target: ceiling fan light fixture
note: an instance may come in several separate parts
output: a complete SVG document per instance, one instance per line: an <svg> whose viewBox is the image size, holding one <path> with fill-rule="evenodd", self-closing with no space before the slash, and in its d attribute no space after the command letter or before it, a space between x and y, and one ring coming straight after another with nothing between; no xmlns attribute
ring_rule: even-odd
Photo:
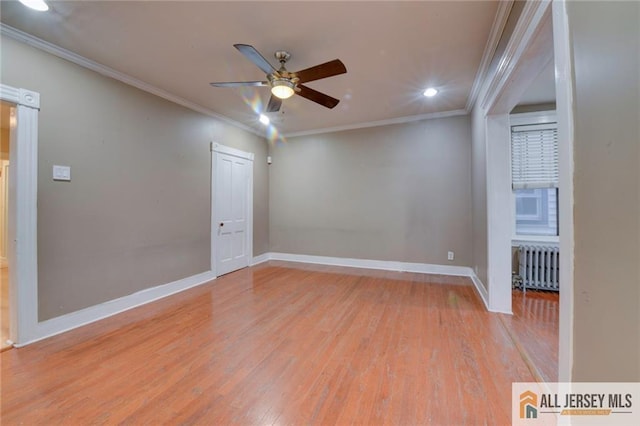
<svg viewBox="0 0 640 426"><path fill-rule="evenodd" d="M49 10L49 7L44 0L19 0L22 4L34 10L39 11L45 11Z"/></svg>
<svg viewBox="0 0 640 426"><path fill-rule="evenodd" d="M295 86L293 82L287 79L277 79L272 82L271 91L274 96L281 99L287 99L294 95L295 92L294 89Z"/></svg>

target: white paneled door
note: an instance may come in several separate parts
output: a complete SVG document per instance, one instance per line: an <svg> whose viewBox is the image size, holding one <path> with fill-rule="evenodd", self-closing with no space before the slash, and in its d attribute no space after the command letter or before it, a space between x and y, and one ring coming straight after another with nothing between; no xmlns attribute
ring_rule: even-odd
<svg viewBox="0 0 640 426"><path fill-rule="evenodd" d="M218 276L249 266L252 255L252 192L253 154L243 152L214 143L213 147L212 200L212 266Z"/></svg>

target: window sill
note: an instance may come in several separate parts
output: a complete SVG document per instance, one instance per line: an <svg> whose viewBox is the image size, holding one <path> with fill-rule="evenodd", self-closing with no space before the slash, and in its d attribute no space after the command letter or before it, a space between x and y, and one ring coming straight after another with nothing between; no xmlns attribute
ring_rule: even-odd
<svg viewBox="0 0 640 426"><path fill-rule="evenodd" d="M512 237L512 246L515 247L522 245L539 245L544 244L554 246L559 246L559 236L543 236L523 235L519 235Z"/></svg>

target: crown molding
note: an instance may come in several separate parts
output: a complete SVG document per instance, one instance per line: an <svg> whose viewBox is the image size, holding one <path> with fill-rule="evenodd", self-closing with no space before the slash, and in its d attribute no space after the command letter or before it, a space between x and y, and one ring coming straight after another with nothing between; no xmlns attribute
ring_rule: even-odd
<svg viewBox="0 0 640 426"><path fill-rule="evenodd" d="M398 124L431 119L435 119L456 116L466 115L469 113L464 109L455 110L400 117L376 121L366 122L334 127L314 129L312 130L289 133L283 134L286 138L328 133L366 128Z"/></svg>
<svg viewBox="0 0 640 426"><path fill-rule="evenodd" d="M0 34L8 37L93 71L162 98L202 114L215 118L228 124L264 138L264 132L261 132L256 129L238 122L215 112L207 108L138 79L77 54L64 48L2 23L0 23Z"/></svg>
<svg viewBox="0 0 640 426"><path fill-rule="evenodd" d="M487 83L487 88L483 93L483 98L480 99L481 107L486 109L488 106L493 105L510 78L516 65L521 62L523 58L527 53L526 48L534 37L536 33L544 23L545 15L551 13L551 6L552 0L540 0L538 1L527 1L520 16L499 63L498 68Z"/></svg>
<svg viewBox="0 0 640 426"><path fill-rule="evenodd" d="M495 52L499 43L515 0L499 1L498 7L486 45L483 54L480 65L476 74L465 108L467 112L471 111L475 103L486 77Z"/></svg>
<svg viewBox="0 0 640 426"><path fill-rule="evenodd" d="M217 113L212 110L119 71L84 57L66 49L0 22L0 35L8 37L103 75L157 96L200 113L217 119L228 124L266 139L264 131L248 126ZM364 122L341 126L315 129L304 131L288 133L283 133L284 137L295 137L390 125L424 120L466 115L470 109L462 109L400 117L376 121ZM501 10L505 8L502 1L498 9ZM508 1L509 8L513 2Z"/></svg>

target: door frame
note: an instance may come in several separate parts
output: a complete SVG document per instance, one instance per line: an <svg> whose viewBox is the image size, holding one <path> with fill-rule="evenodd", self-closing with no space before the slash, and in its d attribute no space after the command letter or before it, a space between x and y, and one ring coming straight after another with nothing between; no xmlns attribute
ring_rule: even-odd
<svg viewBox="0 0 640 426"><path fill-rule="evenodd" d="M247 224L245 245L247 254L247 266L251 266L253 253L253 171L254 153L247 152L234 148L226 146L216 142L211 142L211 159L212 163L211 172L211 264L211 270L217 278L218 277L216 255L217 235L216 231L218 222L215 207L215 199L217 156L219 154L224 154L229 155L247 160L250 165L248 169L247 189L246 194L247 198L246 202L247 210Z"/></svg>
<svg viewBox="0 0 640 426"><path fill-rule="evenodd" d="M510 178L510 164L504 160L510 157L509 124L505 117L548 60L546 56L551 55L555 62L556 110L558 126L560 178L559 185L562 194L559 201L560 252L560 279L562 287L559 306L559 348L558 381L570 382L572 378L573 356L573 306L574 294L573 271L573 148L574 144L573 123L573 70L570 34L565 0L542 0L538 2L527 2L506 49L498 71L488 83L488 89L480 105L485 122L487 147L487 183L488 271L490 308L503 312L511 312L510 252L504 258L506 247L511 247L513 212L511 206L510 185L504 185L501 179ZM549 27L552 33L552 40L548 39ZM505 220L509 226L502 226Z"/></svg>
<svg viewBox="0 0 640 426"><path fill-rule="evenodd" d="M38 279L37 246L37 192L38 140L38 116L40 105L40 93L21 88L0 84L0 100L8 102L16 105L16 120L15 135L10 138L10 169L8 241L7 254L11 276L9 282L10 326L10 338L16 345L36 338L38 322L38 299L37 295Z"/></svg>
<svg viewBox="0 0 640 426"><path fill-rule="evenodd" d="M3 239L0 243L0 252L2 252L2 247L4 244L4 256L0 255L0 267L4 267L5 263L7 263L8 237L8 201L9 196L8 179L10 161L8 160L0 160L0 198L4 203L0 213L0 227L2 230Z"/></svg>
<svg viewBox="0 0 640 426"><path fill-rule="evenodd" d="M487 235L487 267L489 306L492 311L507 313L512 313L511 298L511 255L513 212L511 204L510 126L509 113L517 104L528 87L553 58L553 44L551 10L551 0L543 0L539 2L527 2L510 38L496 72L487 83L487 90L479 103L484 121L486 145Z"/></svg>

